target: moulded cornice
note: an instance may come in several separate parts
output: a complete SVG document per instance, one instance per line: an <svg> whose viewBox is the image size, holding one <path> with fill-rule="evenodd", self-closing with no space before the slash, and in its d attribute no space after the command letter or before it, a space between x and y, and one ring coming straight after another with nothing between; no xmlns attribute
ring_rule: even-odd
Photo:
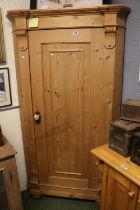
<svg viewBox="0 0 140 210"><path fill-rule="evenodd" d="M127 16L130 12L130 8L122 5L120 4L113 4L109 5L106 5L98 6L87 8L68 8L53 10L48 9L34 10L16 10L8 11L7 16L11 21L18 17L23 17L27 18L31 17L48 16L54 16L71 15L79 15L97 13L103 14L108 13L117 13L120 15Z"/></svg>

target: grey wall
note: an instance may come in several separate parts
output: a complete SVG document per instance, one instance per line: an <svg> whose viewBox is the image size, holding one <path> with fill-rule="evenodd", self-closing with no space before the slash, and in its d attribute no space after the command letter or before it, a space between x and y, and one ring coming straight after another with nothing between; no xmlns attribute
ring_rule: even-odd
<svg viewBox="0 0 140 210"><path fill-rule="evenodd" d="M140 59L140 0L113 0L113 3L120 3L130 7L131 8L131 12L127 20L126 38L125 45L125 51L124 70L123 89L123 101L128 98L135 99L140 99L140 84L139 79Z"/></svg>

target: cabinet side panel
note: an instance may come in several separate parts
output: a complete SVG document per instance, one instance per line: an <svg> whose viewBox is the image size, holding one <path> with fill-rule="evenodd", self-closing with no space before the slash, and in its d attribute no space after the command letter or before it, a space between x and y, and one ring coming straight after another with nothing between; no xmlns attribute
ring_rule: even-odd
<svg viewBox="0 0 140 210"><path fill-rule="evenodd" d="M122 89L123 75L123 71L124 53L124 40L125 30L123 28L119 28L117 31L116 38L117 41L115 55L115 65L114 78L114 82L113 97L112 120L118 119L120 116L121 107L122 97Z"/></svg>
<svg viewBox="0 0 140 210"><path fill-rule="evenodd" d="M38 184L38 171L36 155L36 147L34 139L34 130L33 121L32 100L30 82L30 68L29 63L28 42L28 34L16 34L15 28L15 24L13 21L13 28L14 34L13 32L14 40L15 55L16 61L16 71L17 77L18 91L20 106L21 123L22 127L23 140L25 153L26 163L27 169L28 181L29 183L34 185Z"/></svg>
<svg viewBox="0 0 140 210"><path fill-rule="evenodd" d="M102 142L101 135L102 131L101 129L102 121L104 116L103 114L104 110L103 106L103 88L102 84L103 72L103 52L104 36L104 32L103 28L99 29L93 29L92 32L92 38L90 54L91 65L90 80L90 146L89 150L103 144ZM96 160L90 153L89 159L90 165L88 169L89 173L90 185L90 187L97 190L98 189L99 177L100 177L96 166L95 165L95 160Z"/></svg>

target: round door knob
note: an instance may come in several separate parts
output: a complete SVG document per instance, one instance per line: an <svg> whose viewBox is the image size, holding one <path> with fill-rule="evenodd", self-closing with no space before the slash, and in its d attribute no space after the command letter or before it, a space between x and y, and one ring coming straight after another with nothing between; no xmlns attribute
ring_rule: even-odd
<svg viewBox="0 0 140 210"><path fill-rule="evenodd" d="M34 115L34 117L33 118L36 123L40 123L41 121L41 116L40 112L37 111Z"/></svg>
<svg viewBox="0 0 140 210"><path fill-rule="evenodd" d="M130 198L134 198L135 194L135 192L134 191L130 191L128 194Z"/></svg>

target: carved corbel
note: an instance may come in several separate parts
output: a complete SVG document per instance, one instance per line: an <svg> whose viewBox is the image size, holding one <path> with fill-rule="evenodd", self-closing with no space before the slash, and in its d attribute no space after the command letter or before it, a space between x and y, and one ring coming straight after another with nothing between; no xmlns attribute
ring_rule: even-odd
<svg viewBox="0 0 140 210"><path fill-rule="evenodd" d="M106 49L112 49L116 46L117 42L116 38L117 30L117 26L116 25L112 26L108 25L107 27L107 24L104 28L105 32L105 45L104 45Z"/></svg>
<svg viewBox="0 0 140 210"><path fill-rule="evenodd" d="M16 31L14 31L16 36L26 36L27 27L26 18L15 18L15 28L14 26L15 30Z"/></svg>
<svg viewBox="0 0 140 210"><path fill-rule="evenodd" d="M17 47L19 51L26 51L28 48L28 43L27 32L24 28L24 30L14 30L14 33L17 38L16 37L17 43L18 46Z"/></svg>
<svg viewBox="0 0 140 210"><path fill-rule="evenodd" d="M26 51L28 48L28 43L26 37L27 36L22 36L24 35L18 37L18 50L21 51Z"/></svg>
<svg viewBox="0 0 140 210"><path fill-rule="evenodd" d="M104 25L105 41L105 48L107 49L111 49L115 48L115 47L117 43L117 39L116 41L117 35L116 37L117 33L118 25L118 20L117 13L105 13L104 16Z"/></svg>

